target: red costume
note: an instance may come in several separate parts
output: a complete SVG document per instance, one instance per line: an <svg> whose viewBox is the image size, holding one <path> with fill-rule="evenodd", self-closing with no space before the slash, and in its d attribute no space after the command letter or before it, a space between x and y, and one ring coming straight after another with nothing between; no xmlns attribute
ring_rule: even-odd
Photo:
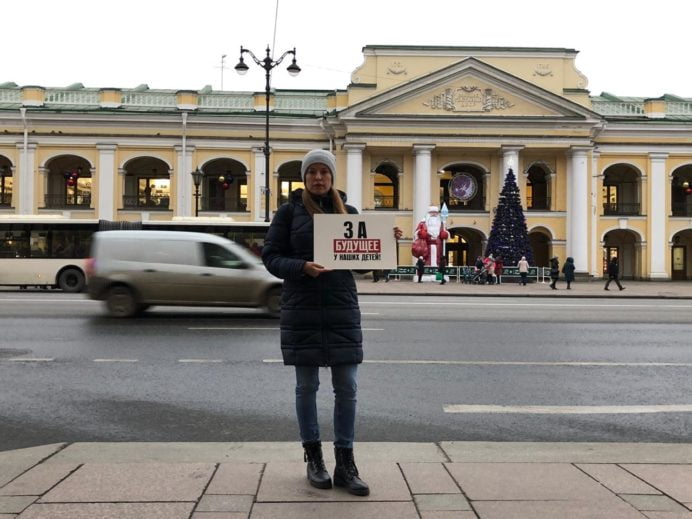
<svg viewBox="0 0 692 519"><path fill-rule="evenodd" d="M418 224L414 234L414 240L412 250L413 256L418 257L422 256L427 266L439 266L440 259L443 251L443 241L449 238L449 233L445 228L436 206L431 206L428 211L428 216Z"/></svg>

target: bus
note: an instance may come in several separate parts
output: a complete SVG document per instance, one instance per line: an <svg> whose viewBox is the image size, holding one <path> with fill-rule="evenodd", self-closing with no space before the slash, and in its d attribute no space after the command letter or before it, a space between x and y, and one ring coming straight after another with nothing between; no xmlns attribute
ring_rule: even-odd
<svg viewBox="0 0 692 519"><path fill-rule="evenodd" d="M30 287L58 289L68 292L82 292L86 285L86 264L90 249L92 235L99 230L129 229L158 230L177 230L215 234L239 243L259 256L269 224L265 222L238 222L225 218L175 218L169 221L117 222L44 216L0 215L0 286L11 286L23 289Z"/></svg>

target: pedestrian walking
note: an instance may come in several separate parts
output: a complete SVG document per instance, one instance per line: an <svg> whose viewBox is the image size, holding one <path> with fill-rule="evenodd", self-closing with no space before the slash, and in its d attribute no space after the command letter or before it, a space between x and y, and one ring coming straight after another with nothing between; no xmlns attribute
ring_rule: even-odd
<svg viewBox="0 0 692 519"><path fill-rule="evenodd" d="M574 276L575 268L574 261L572 257L567 257L564 266L563 264L562 272L567 285L566 289L571 289L571 284L574 280Z"/></svg>
<svg viewBox="0 0 692 519"><path fill-rule="evenodd" d="M438 273L440 273L441 277L440 285L444 285L446 282L445 276L446 270L447 261L445 256L440 257L440 263L438 267Z"/></svg>
<svg viewBox="0 0 692 519"><path fill-rule="evenodd" d="M424 273L425 264L424 260L422 256L420 256L417 261L416 264L416 271L418 278L418 283L422 283L422 277Z"/></svg>
<svg viewBox="0 0 692 519"><path fill-rule="evenodd" d="M380 271L376 269L372 271L373 281L375 283L379 281L380 277Z"/></svg>
<svg viewBox="0 0 692 519"><path fill-rule="evenodd" d="M517 264L521 280L521 284L526 287L529 268L529 264L525 256L522 256L520 260Z"/></svg>
<svg viewBox="0 0 692 519"><path fill-rule="evenodd" d="M626 289L621 284L619 280L619 266L617 257L612 257L607 267L608 279L605 285L604 290L609 290L610 281L614 281L618 287L620 291Z"/></svg>
<svg viewBox="0 0 692 519"><path fill-rule="evenodd" d="M504 265L504 263L501 255L497 255L499 256L495 259L495 271L496 283L498 284L502 284L502 277Z"/></svg>
<svg viewBox="0 0 692 519"><path fill-rule="evenodd" d="M550 259L550 276L551 280L550 287L552 289L557 289L556 284L559 278L560 271L559 266L559 261L557 255Z"/></svg>
<svg viewBox="0 0 692 519"><path fill-rule="evenodd" d="M336 170L336 159L330 152L318 149L305 154L301 167L301 173L305 188L292 191L288 201L277 210L267 233L262 254L263 263L272 274L284 280L280 323L283 364L294 366L296 375L296 412L307 468L307 477L311 486L322 489L332 488L332 481L324 463L319 429L316 396L319 385L319 366L330 367L334 392L334 441L336 465L333 476L333 485L344 487L349 493L360 496L369 495L369 486L361 479L354 460L353 448L356 415L357 369L363 358L361 318L355 281L350 270L329 270L314 261L314 215L318 213L357 214L356 208L345 204L346 196L333 187ZM401 229L394 228L395 239L401 238Z"/></svg>

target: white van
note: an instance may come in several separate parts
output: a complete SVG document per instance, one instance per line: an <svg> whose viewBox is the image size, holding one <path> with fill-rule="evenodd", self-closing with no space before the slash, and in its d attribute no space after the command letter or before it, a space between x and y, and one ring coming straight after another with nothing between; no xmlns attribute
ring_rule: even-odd
<svg viewBox="0 0 692 519"><path fill-rule="evenodd" d="M215 235L191 232L140 230L98 232L94 234L91 247L91 256L87 261L88 291L92 299L103 300L109 313L116 317L128 317L139 313L154 305L214 306L261 307L275 317L280 312L282 281L269 273L259 258L236 243Z"/></svg>

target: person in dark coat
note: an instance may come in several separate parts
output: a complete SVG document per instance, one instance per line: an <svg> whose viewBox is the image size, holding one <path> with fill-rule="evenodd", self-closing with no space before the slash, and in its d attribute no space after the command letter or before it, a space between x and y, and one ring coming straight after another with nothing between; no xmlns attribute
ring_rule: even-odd
<svg viewBox="0 0 692 519"><path fill-rule="evenodd" d="M559 261L557 255L550 259L550 275L551 281L550 285L551 289L557 289L556 284L559 278L560 271L559 266Z"/></svg>
<svg viewBox="0 0 692 519"><path fill-rule="evenodd" d="M307 153L302 161L301 172L305 187L292 192L288 202L277 210L266 236L261 258L270 273L284 280L280 321L283 364L296 366L296 410L300 434L304 449L308 481L316 488L331 488L332 481L326 469L322 453L316 401L316 395L319 385L319 366L329 367L335 396L334 411L335 458L334 485L345 487L349 493L361 496L369 495L369 486L360 478L353 456L356 408L357 367L363 359L361 321L355 281L351 272L346 270L330 270L314 262L313 240L314 236L313 217L314 213L357 214L356 208L345 204L345 196L333 187L336 169L336 158L328 151L317 149ZM401 238L401 229L394 228L395 238Z"/></svg>
<svg viewBox="0 0 692 519"><path fill-rule="evenodd" d="M614 281L620 290L626 289L621 284L619 280L619 266L617 257L612 257L607 267L608 279L605 285L604 290L609 290L610 281Z"/></svg>
<svg viewBox="0 0 692 519"><path fill-rule="evenodd" d="M425 262L422 256L420 256L417 261L416 264L416 271L418 278L418 283L421 283L423 274L424 274Z"/></svg>
<svg viewBox="0 0 692 519"><path fill-rule="evenodd" d="M564 266L563 264L562 272L567 285L567 289L571 289L571 282L573 282L575 277L574 275L575 269L574 261L572 257L567 257Z"/></svg>

